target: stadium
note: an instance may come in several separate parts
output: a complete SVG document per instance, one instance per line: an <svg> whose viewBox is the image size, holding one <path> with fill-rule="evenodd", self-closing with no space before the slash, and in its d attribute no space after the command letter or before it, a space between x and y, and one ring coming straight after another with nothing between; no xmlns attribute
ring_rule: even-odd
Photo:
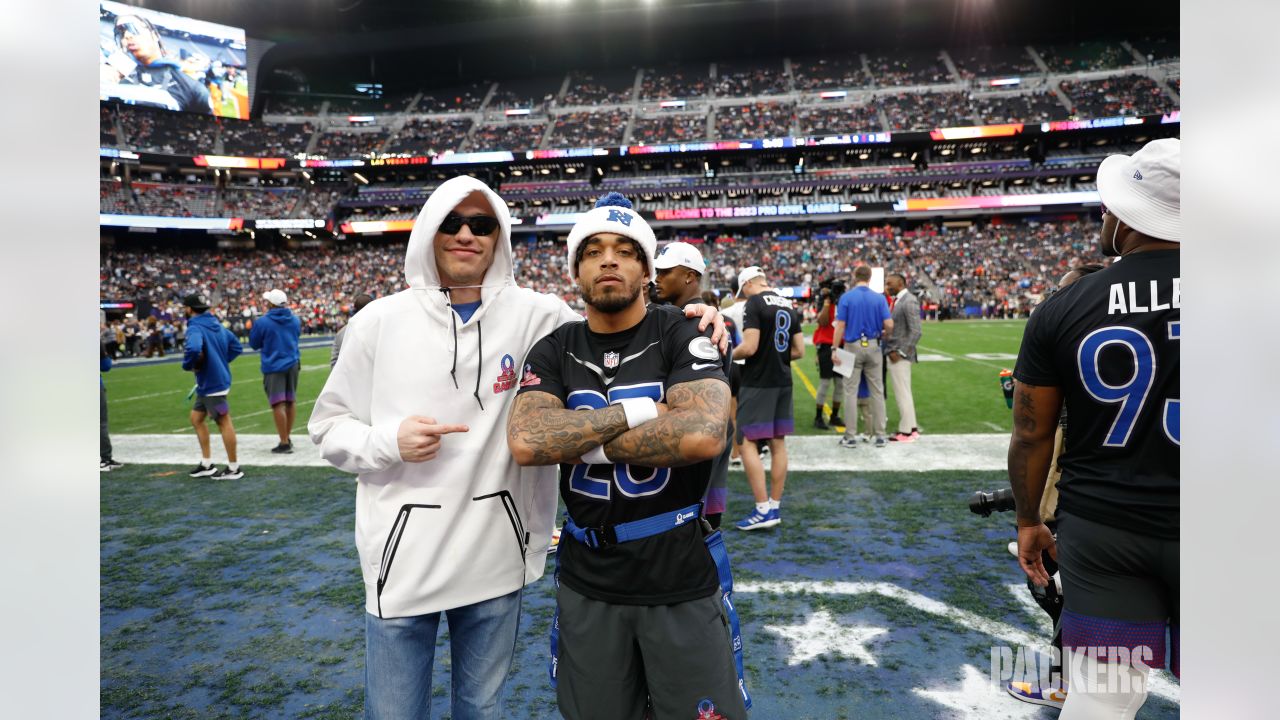
<svg viewBox="0 0 1280 720"><path fill-rule="evenodd" d="M321 4L301 17L280 7L232 8L170 0L100 4L102 66L131 69L111 31L134 7L190 76L211 91L210 112L175 111L146 92L103 83L99 105L100 343L114 365L103 376L113 458L124 465L101 473L101 717L350 718L363 713L365 664L361 570L352 541L356 477L329 465L307 437L307 419L331 373L330 350L362 292L382 299L406 288L404 254L427 198L449 179L466 175L490 186L508 206L515 283L587 311L566 269L567 237L606 192L623 193L653 229L659 249L675 241L692 244L706 260L702 287L731 307L741 268L755 265L803 317L806 354L791 364L794 400L786 522L768 532L726 532L754 718L1052 718L1058 709L1012 699L998 673L1001 648L1047 648L1055 629L1006 546L1018 537L1012 513L980 516L968 508L972 494L1010 487L1006 456L1014 423L1001 372L1014 367L1029 315L1074 267L1101 262L1098 169L1107 157L1180 135L1179 17L1176 7L1120 8L1104 27L1084 19L1085 9L1014 2L531 1ZM858 266L871 266L876 290L895 272L921 303L922 335L912 385L920 434L916 442L841 449L839 430L815 427L821 372L812 339L823 284L849 280ZM231 368L231 405L244 477L226 481L187 477L199 453L190 422L193 376L182 370L187 299L195 293L247 351ZM526 587L501 717L559 718L547 671L556 602L550 559L546 575ZM271 308L262 294L283 289L302 329L293 453L272 453L277 431L249 334ZM1180 717L1180 684L1169 667L1157 667L1138 719ZM450 637L442 628L434 667L432 717L450 717ZM754 504L741 465L729 469L727 515L738 518ZM887 424L898 428L895 389L888 386Z"/></svg>

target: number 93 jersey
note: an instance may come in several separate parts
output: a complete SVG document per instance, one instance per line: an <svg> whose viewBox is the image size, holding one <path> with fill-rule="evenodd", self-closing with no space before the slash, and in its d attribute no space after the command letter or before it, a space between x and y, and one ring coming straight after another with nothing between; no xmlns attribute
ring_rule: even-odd
<svg viewBox="0 0 1280 720"><path fill-rule="evenodd" d="M1179 538L1180 377L1179 372L1180 322L1180 255L1177 249L1131 253L1108 268L1085 277L1047 299L1030 315L1015 368L1015 379L1032 386L1057 386L1063 391L1068 417L1064 453L1060 459L1059 508L1098 523L1166 539Z"/></svg>
<svg viewBox="0 0 1280 720"><path fill-rule="evenodd" d="M680 383L710 378L726 382L720 352L697 328L698 321L686 319L680 310L650 305L642 322L621 333L603 334L590 331L585 321L565 324L535 344L526 359L519 393L542 391L560 399L568 409L599 409L626 398L647 397L663 403L669 388ZM567 538L560 544L561 580L576 592L596 600L620 604L649 605L671 604L706 597L718 590L717 572L703 541L700 523L688 522L666 533L594 550ZM701 502L709 481L711 466L710 460L675 468L654 468L626 465L561 465L560 491L569 515L579 527L608 527L669 512Z"/></svg>

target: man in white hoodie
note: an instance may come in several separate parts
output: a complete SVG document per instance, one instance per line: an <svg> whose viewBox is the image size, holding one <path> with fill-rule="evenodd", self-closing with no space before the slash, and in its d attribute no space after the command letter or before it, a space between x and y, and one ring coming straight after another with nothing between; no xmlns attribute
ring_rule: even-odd
<svg viewBox="0 0 1280 720"><path fill-rule="evenodd" d="M411 232L404 263L409 289L373 301L348 323L341 355L316 403L307 428L324 458L340 469L358 474L355 535L366 591L366 719L430 717L432 663L441 612L448 617L452 655L452 718L500 718L499 698L514 655L522 587L543 575L556 505L556 468L518 466L506 448L505 427L522 360L535 342L565 322L582 320L561 299L515 286L507 205L487 185L461 175L443 183L427 200Z"/></svg>

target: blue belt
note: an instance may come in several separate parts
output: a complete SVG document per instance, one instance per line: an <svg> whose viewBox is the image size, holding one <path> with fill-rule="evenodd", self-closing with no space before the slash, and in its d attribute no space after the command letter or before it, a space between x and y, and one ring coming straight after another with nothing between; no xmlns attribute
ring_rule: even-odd
<svg viewBox="0 0 1280 720"><path fill-rule="evenodd" d="M682 509L639 520L602 528L580 528L566 512L562 533L562 540L567 535L593 549L597 549L657 535L682 526L701 517L702 504L698 503ZM743 646L740 625L732 598L733 583L731 569L721 532L716 530L703 539L716 567L722 602L730 625L732 645L739 687L746 708L750 710L752 702L744 682ZM559 605L557 604L550 635L551 657L549 671L552 687L556 685L558 666ZM557 552L555 569L553 577L556 588L560 585L560 559L563 553Z"/></svg>

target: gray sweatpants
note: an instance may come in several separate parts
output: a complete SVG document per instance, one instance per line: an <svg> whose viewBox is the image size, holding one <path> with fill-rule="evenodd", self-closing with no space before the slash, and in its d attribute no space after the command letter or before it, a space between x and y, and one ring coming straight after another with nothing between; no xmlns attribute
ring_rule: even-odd
<svg viewBox="0 0 1280 720"><path fill-rule="evenodd" d="M868 342L868 347L863 347L858 341L846 342L844 349L854 354L854 371L845 384L845 407L857 407L857 395L861 377L865 376L870 395L871 417L872 427L867 429L870 435L881 436L885 434L887 420L883 366L885 359L882 355L879 340L873 339ZM857 436L858 413L852 413L853 421L846 424L845 437L851 440Z"/></svg>

